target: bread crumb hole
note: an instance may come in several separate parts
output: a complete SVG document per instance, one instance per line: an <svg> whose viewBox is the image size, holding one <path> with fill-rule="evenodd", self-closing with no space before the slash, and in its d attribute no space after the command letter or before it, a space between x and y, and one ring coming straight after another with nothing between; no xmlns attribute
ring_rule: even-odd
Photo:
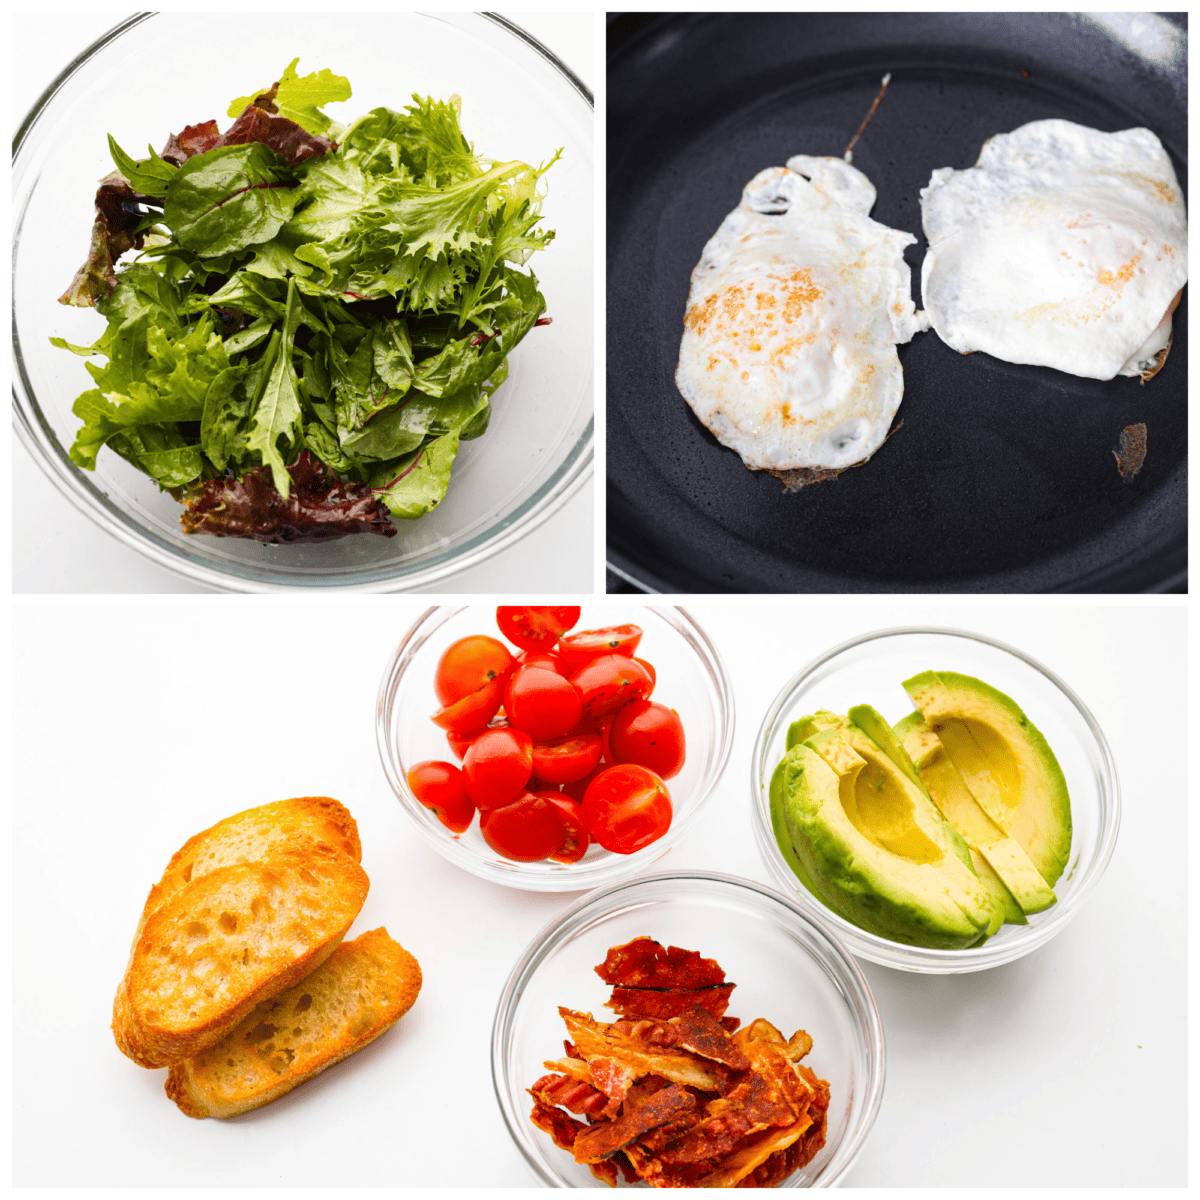
<svg viewBox="0 0 1200 1200"><path fill-rule="evenodd" d="M189 938L200 938L208 936L209 930L205 924L199 921L192 921L187 925L186 933Z"/></svg>
<svg viewBox="0 0 1200 1200"><path fill-rule="evenodd" d="M224 912L218 922L221 928L227 933L232 933L236 931L237 925L236 917L232 913Z"/></svg>
<svg viewBox="0 0 1200 1200"><path fill-rule="evenodd" d="M191 882L194 864L192 862L188 862L185 867L183 873L183 878L184 882Z"/></svg>
<svg viewBox="0 0 1200 1200"><path fill-rule="evenodd" d="M319 886L319 882L315 876L306 868L302 868L299 872L300 877L307 885L314 887Z"/></svg>
<svg viewBox="0 0 1200 1200"><path fill-rule="evenodd" d="M306 993L298 999L295 1008L295 1012L302 1012L307 1011L311 1006L312 1000L311 994Z"/></svg>
<svg viewBox="0 0 1200 1200"><path fill-rule="evenodd" d="M267 1022L262 1022L245 1034L245 1042L250 1045L257 1045L270 1039L277 1032L277 1027Z"/></svg>

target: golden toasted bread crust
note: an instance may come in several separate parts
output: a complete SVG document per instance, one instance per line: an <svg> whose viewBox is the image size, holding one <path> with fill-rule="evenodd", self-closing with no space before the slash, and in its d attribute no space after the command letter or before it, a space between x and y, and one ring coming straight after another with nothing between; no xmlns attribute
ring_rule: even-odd
<svg viewBox="0 0 1200 1200"><path fill-rule="evenodd" d="M219 1041L259 1003L286 990L318 967L340 942L363 904L369 884L363 868L342 852L299 833L267 859L219 867L185 884L147 918L113 1004L113 1033L118 1046L129 1058L145 1067L168 1066Z"/></svg>
<svg viewBox="0 0 1200 1200"><path fill-rule="evenodd" d="M193 880L214 869L239 862L260 860L298 834L306 835L340 850L356 862L361 862L361 845L355 820L344 806L330 797L311 796L294 798L251 808L227 818L189 839L171 859L160 880L150 891L134 939L134 946L148 917L169 898Z"/></svg>
<svg viewBox="0 0 1200 1200"><path fill-rule="evenodd" d="M200 1054L172 1065L165 1090L187 1116L229 1118L266 1104L370 1043L397 1022L412 1005L421 987L421 970L415 959L380 928L339 946L322 966L297 985L259 1005L220 1042Z"/></svg>

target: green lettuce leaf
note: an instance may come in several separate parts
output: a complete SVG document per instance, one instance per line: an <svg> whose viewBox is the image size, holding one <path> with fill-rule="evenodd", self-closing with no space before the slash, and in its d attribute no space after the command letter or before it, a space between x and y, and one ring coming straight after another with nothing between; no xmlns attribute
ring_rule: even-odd
<svg viewBox="0 0 1200 1200"><path fill-rule="evenodd" d="M300 125L310 134L323 134L331 127L331 121L320 109L326 104L351 99L352 92L349 80L326 69L303 76L298 76L295 69L299 61L297 56L274 84L253 95L239 98L230 103L227 115L236 118L259 97L269 97L268 111L274 111Z"/></svg>

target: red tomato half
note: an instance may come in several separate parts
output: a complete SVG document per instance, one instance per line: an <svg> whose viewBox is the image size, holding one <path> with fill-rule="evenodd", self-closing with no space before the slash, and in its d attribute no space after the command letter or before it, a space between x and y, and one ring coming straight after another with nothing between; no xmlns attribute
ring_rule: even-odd
<svg viewBox="0 0 1200 1200"><path fill-rule="evenodd" d="M480 689L493 680L504 677L514 664L513 656L499 640L481 635L474 635L457 640L441 656L435 674L435 693L443 706L449 706Z"/></svg>
<svg viewBox="0 0 1200 1200"><path fill-rule="evenodd" d="M656 684L656 670L649 661L642 658L633 659L646 670L651 680L651 689L646 693L647 697L653 694L654 688Z"/></svg>
<svg viewBox="0 0 1200 1200"><path fill-rule="evenodd" d="M644 698L652 686L651 676L633 659L618 655L605 655L588 662L571 676L570 683L578 689L584 713L590 718L599 718L635 700Z"/></svg>
<svg viewBox="0 0 1200 1200"><path fill-rule="evenodd" d="M548 651L527 651L520 652L516 659L516 665L535 665L558 674L564 674L561 661L557 655Z"/></svg>
<svg viewBox="0 0 1200 1200"><path fill-rule="evenodd" d="M574 626L580 618L581 609L577 606L552 607L512 606L498 606L497 611L497 623L504 636L524 650L549 650L553 648L561 635Z"/></svg>
<svg viewBox="0 0 1200 1200"><path fill-rule="evenodd" d="M497 854L517 862L541 861L560 851L564 843L565 833L562 814L549 795L541 796L524 791L514 802L481 813L480 829L485 841Z"/></svg>
<svg viewBox="0 0 1200 1200"><path fill-rule="evenodd" d="M517 729L498 728L486 730L474 739L464 756L463 769L466 791L475 806L482 810L488 810L508 804L522 793L532 774L532 742L529 735Z"/></svg>
<svg viewBox="0 0 1200 1200"><path fill-rule="evenodd" d="M632 658L643 636L642 628L633 624L581 631L561 639L558 652L566 667L573 670L594 658L608 654L616 654Z"/></svg>
<svg viewBox="0 0 1200 1200"><path fill-rule="evenodd" d="M465 789L463 772L457 767L447 762L429 760L415 764L407 773L408 784L419 803L433 811L441 822L456 835L466 832L473 820L475 809Z"/></svg>
<svg viewBox="0 0 1200 1200"><path fill-rule="evenodd" d="M639 700L623 706L614 716L608 742L608 749L614 763L634 763L648 768L665 780L678 774L685 762L685 737L682 723L677 713L661 704L646 700Z"/></svg>
<svg viewBox="0 0 1200 1200"><path fill-rule="evenodd" d="M566 735L578 724L582 711L579 694L569 681L555 673L536 666L527 665L517 668L508 679L504 697L504 706L510 725L528 733L534 740L542 742Z"/></svg>
<svg viewBox="0 0 1200 1200"><path fill-rule="evenodd" d="M591 840L583 814L580 802L560 793L546 792L538 792L537 796L555 807L559 815L563 830L562 840L557 851L549 856L552 860L568 864L579 861L587 851Z"/></svg>
<svg viewBox="0 0 1200 1200"><path fill-rule="evenodd" d="M533 774L539 779L551 784L568 783L582 778L590 773L599 763L603 748L601 736L596 733L573 733L565 737L542 743L535 743L533 747Z"/></svg>
<svg viewBox="0 0 1200 1200"><path fill-rule="evenodd" d="M434 714L431 719L442 728L461 737L482 731L499 710L504 699L505 683L504 678L498 678Z"/></svg>
<svg viewBox="0 0 1200 1200"><path fill-rule="evenodd" d="M583 800L584 817L594 840L605 849L622 854L631 854L655 842L668 831L673 817L672 803L666 785L654 772L635 764L612 766L596 776L588 787Z"/></svg>

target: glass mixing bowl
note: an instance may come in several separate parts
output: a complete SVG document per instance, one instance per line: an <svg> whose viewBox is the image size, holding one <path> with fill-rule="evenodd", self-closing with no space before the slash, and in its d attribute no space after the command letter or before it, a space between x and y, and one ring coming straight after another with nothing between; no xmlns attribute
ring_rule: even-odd
<svg viewBox="0 0 1200 1200"><path fill-rule="evenodd" d="M805 909L822 917L854 954L879 964L909 971L941 974L978 971L1013 961L1044 945L1075 917L1104 872L1116 841L1120 816L1120 790L1115 765L1104 735L1089 710L1064 681L1022 651L975 632L934 628L901 628L871 632L836 646L807 665L782 689L763 719L751 760L751 808L757 847L773 880ZM1007 924L981 946L959 950L939 950L907 946L864 931L833 912L801 884L779 850L772 828L768 792L771 775L785 753L787 728L795 720L820 708L843 713L856 704L873 704L891 724L914 709L900 682L929 668L974 675L1012 698L1047 740L1065 774L1071 801L1073 836L1067 867L1054 888L1058 902L1020 926Z"/></svg>
<svg viewBox="0 0 1200 1200"><path fill-rule="evenodd" d="M632 855L618 855L592 844L579 863L565 864L547 861L520 864L497 855L482 838L477 819L466 833L455 838L431 811L418 804L407 783L407 770L423 760L455 761L442 730L428 718L438 708L433 683L437 664L448 645L472 633L500 638L493 606L429 608L406 634L385 672L378 696L376 734L383 768L405 814L434 849L455 864L479 876L508 886L539 891L583 891L639 873L675 846L699 818L719 782L731 750L734 727L733 695L721 657L699 624L684 609L627 608L585 605L575 631L636 622L645 632L637 654L651 661L658 675L652 698L678 711L686 734L686 762L679 774L667 781L674 810L673 822L664 837Z"/></svg>
<svg viewBox="0 0 1200 1200"><path fill-rule="evenodd" d="M550 516L591 477L593 425L593 109L588 89L542 45L503 17L477 14L292 14L238 13L236 37L210 14L138 14L122 23L66 68L29 113L14 140L13 259L14 400L17 432L43 470L66 497L103 529L164 567L213 588L250 592L299 587L394 591L434 584L510 546ZM274 78L297 55L303 72L327 67L350 78L355 95L329 112L344 123L380 105L402 108L413 94L462 97L463 127L478 152L500 160L547 161L560 146L565 153L545 178L544 227L558 234L551 246L531 259L554 324L531 332L509 359L510 375L494 400L490 427L483 437L462 446L444 502L416 522L397 521L397 536L357 535L318 545L277 546L182 533L178 503L114 453L102 449L95 472L81 471L67 456L79 422L70 409L78 394L93 386L81 359L48 343L52 335L83 346L96 340L105 325L97 313L56 303L86 255L97 181L112 170L106 134L135 153L149 140L159 149L172 131L213 116L225 127L228 101Z"/></svg>
<svg viewBox="0 0 1200 1200"><path fill-rule="evenodd" d="M528 1166L542 1185L566 1187L604 1186L529 1121L531 1102L526 1089L546 1073L544 1061L560 1057L565 1030L557 1006L593 1013L601 1021L610 989L593 973L610 948L643 935L714 958L736 984L728 1011L745 1023L762 1016L788 1036L801 1027L811 1035L814 1046L804 1062L831 1085L826 1144L804 1169L780 1186L835 1186L850 1168L869 1135L881 1101L885 1074L883 1030L871 991L858 966L826 926L793 901L755 882L717 873L679 872L656 874L593 892L552 922L536 937L515 967L499 1000L492 1036L492 1077L505 1123Z"/></svg>

